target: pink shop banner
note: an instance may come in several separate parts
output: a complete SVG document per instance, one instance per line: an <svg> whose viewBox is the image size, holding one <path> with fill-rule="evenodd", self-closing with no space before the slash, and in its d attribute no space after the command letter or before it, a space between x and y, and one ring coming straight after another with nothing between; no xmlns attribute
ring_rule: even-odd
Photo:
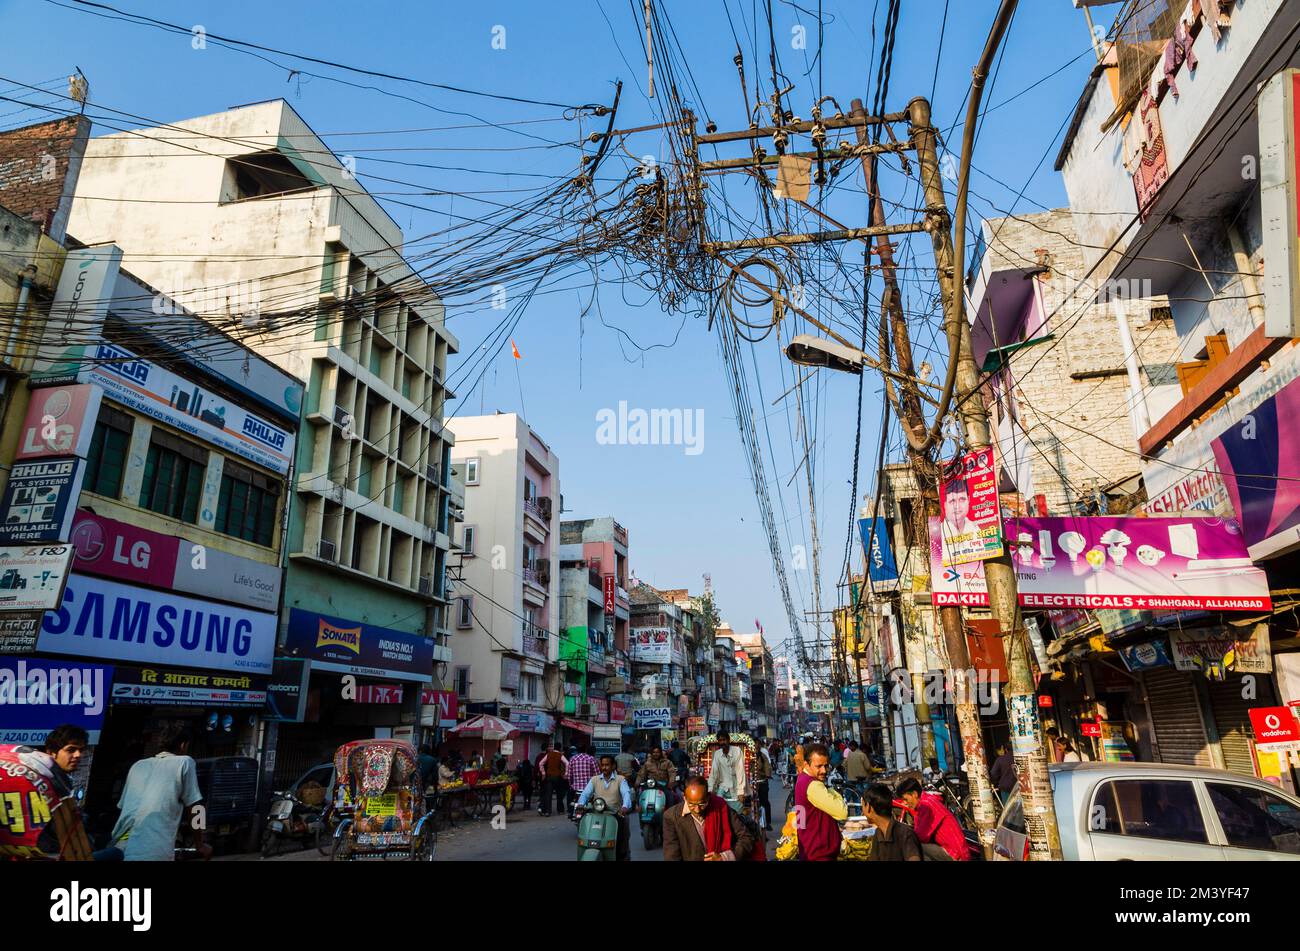
<svg viewBox="0 0 1300 951"><path fill-rule="evenodd" d="M1265 573L1253 567L1237 522L1215 518L1023 518L1005 520L1006 541L1017 576L1020 604L1026 608L1245 611L1271 610L1271 600ZM988 598L983 562L946 567L942 565L940 520L932 518L929 524L934 604L987 606Z"/></svg>

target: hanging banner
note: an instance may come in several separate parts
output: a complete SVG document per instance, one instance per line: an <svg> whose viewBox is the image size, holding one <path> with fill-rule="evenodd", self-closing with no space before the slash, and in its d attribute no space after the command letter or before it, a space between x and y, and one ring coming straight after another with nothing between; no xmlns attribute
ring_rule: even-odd
<svg viewBox="0 0 1300 951"><path fill-rule="evenodd" d="M1293 750L1300 750L1300 724L1292 708L1284 706L1278 707L1250 708L1248 712L1257 748L1265 752L1275 753Z"/></svg>
<svg viewBox="0 0 1300 951"><path fill-rule="evenodd" d="M631 659L636 662L656 664L668 664L672 662L673 647L671 630L667 628L632 628L629 633Z"/></svg>
<svg viewBox="0 0 1300 951"><path fill-rule="evenodd" d="M68 541L85 473L85 461L79 458L71 457L62 459L48 459L14 464L0 503L0 542L51 542Z"/></svg>
<svg viewBox="0 0 1300 951"><path fill-rule="evenodd" d="M1017 540L1012 553L1022 607L1152 610L1267 611L1273 606L1265 573L1254 567L1234 523L1212 518L1025 518L1007 520L1007 536ZM943 567L940 519L930 519L933 604L987 606L988 596L983 564Z"/></svg>
<svg viewBox="0 0 1300 951"><path fill-rule="evenodd" d="M899 578L887 522L884 518L877 517L872 519L860 519L858 523L869 579L873 590L896 590Z"/></svg>
<svg viewBox="0 0 1300 951"><path fill-rule="evenodd" d="M949 464L945 469L941 500L942 565L946 566L966 564L1000 556L1003 552L1002 524L998 500L996 472L991 448L969 453Z"/></svg>

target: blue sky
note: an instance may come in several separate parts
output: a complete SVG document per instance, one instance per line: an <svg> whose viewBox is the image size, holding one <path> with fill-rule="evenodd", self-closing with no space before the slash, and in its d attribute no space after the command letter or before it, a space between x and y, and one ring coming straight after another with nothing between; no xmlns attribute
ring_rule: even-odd
<svg viewBox="0 0 1300 951"><path fill-rule="evenodd" d="M699 588L710 572L725 619L745 632L760 618L771 642L784 640L788 627L745 463L717 344L699 317L665 313L652 293L605 269L593 300L590 273L579 265L550 293L533 298L514 336L523 359L516 365L508 342L497 348L476 389L460 383L457 415L520 411L558 454L568 518L611 514L630 530L631 565L637 576L658 586ZM410 98L289 74L284 67L215 46L196 51L187 37L89 15L46 0L0 0L0 31L7 37L0 96L66 107L66 100L9 88L17 82L65 91L59 79L79 67L90 80L92 116L110 108L165 123L283 95L340 155L356 155L358 178L370 188L459 192L409 200L422 208L389 206L409 238L441 230L455 215L472 216L512 192L572 172L578 152L567 147L539 148L519 130L570 143L605 120L566 121L557 109L339 74ZM532 2L326 4L301 0L205 3L109 0L119 8L292 52L451 85L558 103L610 102L616 78L626 82L617 125L628 128L659 121L648 99L641 33L627 0ZM1012 26L1003 57L987 91L972 183L972 213L993 216L995 207L1025 212L1064 204L1064 191L1052 166L1060 134L1094 61L1085 24L1068 0L1025 0ZM885 0L780 0L773 4L780 55L797 115L807 117L818 86L845 104L856 95L871 103L873 10L883 28ZM970 74L998 4L992 0L906 0L900 19L887 109L897 111L916 95L933 96L935 121L946 129L962 115ZM765 4L747 0L656 0L690 66L689 102L725 130L747 124L732 58L741 39L751 91L756 66L767 73ZM807 490L795 433L793 397L770 405L795 379L771 338L750 355L764 398L754 395L777 521L797 611L813 608ZM854 378L821 371L807 383L809 416L816 416L813 468L821 542L824 607L829 607L845 549L857 390ZM703 411L703 452L689 455L683 446L605 445L597 442L597 414L624 401L632 408ZM870 490L879 437L881 391L870 377L864 391L859 499ZM462 342L461 361L478 349L501 314L452 300L448 323ZM0 128L40 121L51 115L0 100ZM633 155L657 154L664 139L653 131L628 138ZM836 214L861 214L861 195L836 198ZM394 156L440 168L398 166L374 160ZM822 58L816 61L818 7L825 23ZM480 124L552 119L500 130ZM947 22L937 74L936 46L946 7ZM752 58L755 16L760 26L759 63ZM395 135L379 131L431 127L445 130ZM930 261L927 241L914 246L917 262ZM494 27L504 27L505 49L493 49ZM806 50L792 46L800 24L806 27ZM375 183L371 174L401 179L405 184ZM921 350L934 328L918 335ZM146 124L117 118L122 128Z"/></svg>

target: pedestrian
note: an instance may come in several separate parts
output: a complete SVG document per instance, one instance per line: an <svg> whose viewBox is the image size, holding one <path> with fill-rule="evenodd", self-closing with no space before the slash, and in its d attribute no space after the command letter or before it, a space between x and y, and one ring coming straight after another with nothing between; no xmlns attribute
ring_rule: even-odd
<svg viewBox="0 0 1300 951"><path fill-rule="evenodd" d="M956 818L946 806L938 792L925 792L917 779L909 777L898 784L894 793L914 813L913 830L922 847L923 854L929 858L939 860L971 861L970 849L960 825Z"/></svg>
<svg viewBox="0 0 1300 951"><path fill-rule="evenodd" d="M771 805L769 795L769 782L773 774L772 765L768 752L763 746L759 744L754 759L754 770L755 792L757 800L757 804L761 809L762 828L766 831L772 831L771 818Z"/></svg>
<svg viewBox="0 0 1300 951"><path fill-rule="evenodd" d="M685 783L688 776L691 761L689 755L682 749L679 741L674 740L671 744L671 749L668 755L669 760L673 763L677 770L678 783L684 789Z"/></svg>
<svg viewBox="0 0 1300 951"><path fill-rule="evenodd" d="M508 760L505 755L499 751L494 754L491 764L491 775L498 776L506 772Z"/></svg>
<svg viewBox="0 0 1300 951"><path fill-rule="evenodd" d="M1051 727L1046 730L1046 736L1049 742L1049 752L1052 757L1052 761L1057 763L1062 762L1062 758L1064 753L1064 744L1057 728Z"/></svg>
<svg viewBox="0 0 1300 951"><path fill-rule="evenodd" d="M844 757L843 764L846 781L858 787L860 792L862 786L870 777L870 762L867 756L859 747L858 741L854 740L848 744L849 750Z"/></svg>
<svg viewBox="0 0 1300 951"><path fill-rule="evenodd" d="M434 784L437 773L438 761L434 755L431 745L425 744L421 747L417 762L417 767L421 790L426 790L429 786Z"/></svg>
<svg viewBox="0 0 1300 951"><path fill-rule="evenodd" d="M568 761L565 776L570 806L577 801L581 792L590 780L598 771L598 764L596 759L585 750L578 752L574 746L575 751Z"/></svg>
<svg viewBox="0 0 1300 951"><path fill-rule="evenodd" d="M122 850L126 861L173 861L178 828L185 828L199 855L205 859L211 858L212 848L204 843L202 823L195 821L198 805L202 798L198 785L196 762L188 754L192 736L188 727L174 722L162 733L162 751L152 757L137 761L129 771L119 804L121 812L110 838L111 844Z"/></svg>
<svg viewBox="0 0 1300 951"><path fill-rule="evenodd" d="M836 861L840 850L841 834L838 823L848 819L847 807L842 797L824 784L829 771L830 752L823 744L810 744L804 749L805 763L795 785L795 813L802 817L803 824L798 833L798 857L804 861Z"/></svg>
<svg viewBox="0 0 1300 951"><path fill-rule="evenodd" d="M631 786L640 765L640 760L625 747L616 755L615 760L618 773L626 779Z"/></svg>
<svg viewBox="0 0 1300 951"><path fill-rule="evenodd" d="M843 761L843 753L841 744L837 743L832 746L831 751L829 764L832 769L838 769L841 765Z"/></svg>
<svg viewBox="0 0 1300 951"><path fill-rule="evenodd" d="M708 780L709 791L725 798L738 800L745 795L746 779L743 750L739 747L732 747L729 733L724 731L717 734L719 746L713 753Z"/></svg>
<svg viewBox="0 0 1300 951"><path fill-rule="evenodd" d="M613 755L605 754L600 757L598 771L595 775L591 776L580 792L576 806L581 812L594 797L603 800L608 811L612 811L617 818L616 861L630 861L630 826L628 815L632 807L632 796L629 784L624 776L616 773L616 759ZM580 754L576 759L586 754Z"/></svg>
<svg viewBox="0 0 1300 951"><path fill-rule="evenodd" d="M542 777L541 794L539 802L539 815L548 816L552 814L552 802L558 803L560 811L565 811L566 788L567 790L566 775L569 762L559 750L560 743L556 740L541 758L539 769Z"/></svg>
<svg viewBox="0 0 1300 951"><path fill-rule="evenodd" d="M1013 757L1006 743L999 743L996 747L996 757L990 769L989 776L990 781L996 789L1001 802L1004 806L1017 783L1017 777Z"/></svg>
<svg viewBox="0 0 1300 951"><path fill-rule="evenodd" d="M519 795L522 799L522 806L525 811L530 808L536 769L533 763L523 756L515 766L515 777L518 785Z"/></svg>
<svg viewBox="0 0 1300 951"><path fill-rule="evenodd" d="M893 818L894 795L890 787L882 783L876 783L868 788L863 801L864 815L876 829L872 842L869 861L921 861L923 856L920 843L914 831L909 827Z"/></svg>
<svg viewBox="0 0 1300 951"><path fill-rule="evenodd" d="M699 775L687 779L683 801L666 810L663 823L664 834L663 861L742 861L753 859L754 839L738 812L730 808L726 801L709 792L706 780Z"/></svg>
<svg viewBox="0 0 1300 951"><path fill-rule="evenodd" d="M1071 740L1064 738L1061 741L1061 762L1083 762L1083 755L1075 748Z"/></svg>

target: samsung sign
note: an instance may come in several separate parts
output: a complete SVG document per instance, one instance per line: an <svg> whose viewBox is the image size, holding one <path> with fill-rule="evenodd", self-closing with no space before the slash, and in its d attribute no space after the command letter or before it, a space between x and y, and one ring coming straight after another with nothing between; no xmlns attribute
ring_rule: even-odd
<svg viewBox="0 0 1300 951"><path fill-rule="evenodd" d="M276 635L276 615L187 597L172 592L154 591L76 573L67 582L60 609L45 614L37 650L44 652L157 665L177 666L267 674L271 673Z"/></svg>

